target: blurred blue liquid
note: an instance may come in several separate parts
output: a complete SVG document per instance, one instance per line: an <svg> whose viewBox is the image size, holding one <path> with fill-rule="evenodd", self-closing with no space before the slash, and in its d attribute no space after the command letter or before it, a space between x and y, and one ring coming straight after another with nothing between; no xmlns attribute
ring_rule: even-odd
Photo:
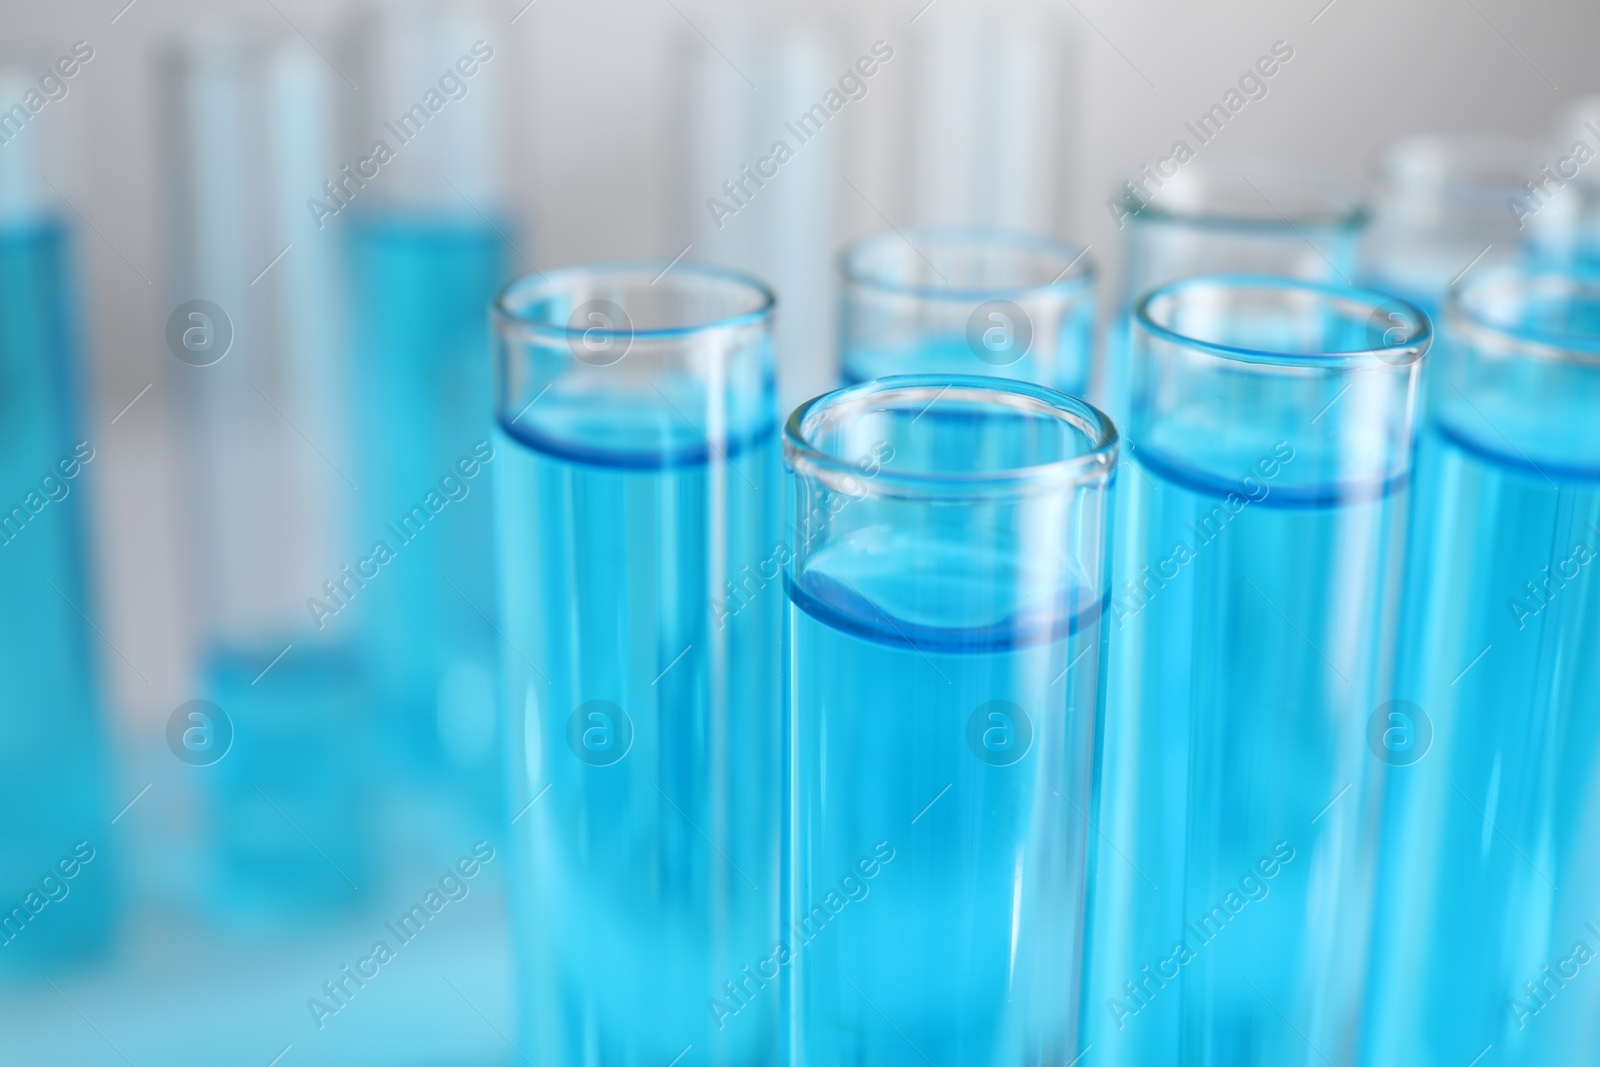
<svg viewBox="0 0 1600 1067"><path fill-rule="evenodd" d="M1089 786L1099 670L1101 590L1032 585L1028 559L997 560L983 549L941 543L935 535L924 538L859 537L823 549L789 591L799 760L796 820L802 839L785 942L800 953L801 1046L808 1062L849 1065L945 1063L1067 1063L1080 1052L1076 1018L1088 844ZM1009 575L1020 580L987 590L974 575Z"/></svg>
<svg viewBox="0 0 1600 1067"><path fill-rule="evenodd" d="M107 840L112 832L105 780L106 766L96 669L99 639L90 628L97 600L84 551L84 499L89 466L98 454L76 417L81 389L69 286L68 237L55 221L0 221L0 603L7 605L0 626L0 678L6 695L0 711L0 802L7 814L0 836L0 976L32 973L92 954L108 943L114 904Z"/></svg>
<svg viewBox="0 0 1600 1067"><path fill-rule="evenodd" d="M181 758L196 765L213 797L213 881L206 904L227 921L248 926L348 912L358 906L357 888L371 879L373 854L372 721L383 713L354 659L343 651L320 648L302 639L285 651L288 640L214 652L207 665L204 691L217 710L200 707L188 717L197 744L184 745Z"/></svg>
<svg viewBox="0 0 1600 1067"><path fill-rule="evenodd" d="M524 680L510 714L523 723L529 804L517 818L525 837L522 884L514 883L524 1031L541 1063L666 1064L692 1044L700 1063L749 1064L777 1062L779 995L774 986L731 1020L708 1011L708 1001L771 948L777 925L780 718L778 714L778 476L770 383L735 419L754 430L731 431L715 449L671 408L637 413L638 447L620 452L617 437L594 439L596 400L579 398L567 409L559 385L497 434L503 614L510 672Z"/></svg>
<svg viewBox="0 0 1600 1067"><path fill-rule="evenodd" d="M359 494L352 545L364 557L380 540L395 551L395 560L352 596L377 676L384 680L385 713L377 723L387 748L412 768L452 774L482 812L496 809L500 771L493 755L494 632L493 521L489 478L480 472L490 437L491 385L487 307L506 276L505 239L480 218L407 214L393 210L354 218L350 233L354 358L350 388L355 401Z"/></svg>

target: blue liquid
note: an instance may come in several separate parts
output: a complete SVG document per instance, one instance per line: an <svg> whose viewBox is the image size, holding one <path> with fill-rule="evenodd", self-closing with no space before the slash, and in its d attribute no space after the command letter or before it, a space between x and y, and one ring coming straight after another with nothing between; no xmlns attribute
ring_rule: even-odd
<svg viewBox="0 0 1600 1067"><path fill-rule="evenodd" d="M1379 774L1363 733L1379 692L1390 635L1390 552L1407 494L1404 484L1334 487L1290 482L1311 458L1269 453L1231 485L1146 449L1135 452L1111 606L1112 667L1106 729L1102 828L1115 847L1100 854L1094 902L1094 941L1086 1007L1092 1039L1105 1062L1264 1065L1317 1061L1348 1062L1353 1043L1369 922L1367 911L1376 850L1371 820Z"/></svg>
<svg viewBox="0 0 1600 1067"><path fill-rule="evenodd" d="M1054 360L1048 363L1033 349L1014 361L998 365L980 358L963 338L930 339L914 345L890 348L859 346L846 349L842 355L841 373L844 384L854 384L886 376L907 374L974 375L1030 381L1055 388L1076 396L1086 395L1090 368L1089 329L1075 320L1070 320L1063 328ZM1009 361L1010 355L996 357Z"/></svg>
<svg viewBox="0 0 1600 1067"><path fill-rule="evenodd" d="M1376 936L1366 1063L1418 1067L1469 1061L1487 1046L1505 1063L1593 1063L1600 1054L1600 963L1569 963L1577 943L1600 955L1600 677L1593 665L1600 642L1600 471L1565 470L1540 461L1538 469L1434 423L1420 442L1416 523L1407 575L1405 647L1397 695L1418 705L1431 721L1432 745L1416 762L1389 770L1380 924Z"/></svg>
<svg viewBox="0 0 1600 1067"><path fill-rule="evenodd" d="M797 955L798 1061L830 1065L1068 1063L1082 1051L1077 1017L1101 647L1100 597L1081 588L1053 588L1063 570L937 543L935 530L894 538L872 524L814 554L789 594L797 844L782 939Z"/></svg>
<svg viewBox="0 0 1600 1067"><path fill-rule="evenodd" d="M0 843L0 976L31 973L94 953L107 943L112 920L111 834L96 666L102 647L84 617L99 618L84 551L83 527L86 486L94 469L95 441L86 443L75 416L79 390L67 292L67 237L58 224L0 225L0 447L0 603L7 605L0 626L0 680L6 693L0 716L0 801L6 812ZM83 840L96 857L65 880L58 865ZM48 897L62 891L40 885L46 874L68 889L59 901ZM25 906L30 890L42 908Z"/></svg>
<svg viewBox="0 0 1600 1067"><path fill-rule="evenodd" d="M352 531L352 567L381 540L397 557L351 599L379 675L388 685L384 726L389 744L422 769L464 768L486 811L495 802L497 769L491 753L494 662L498 640L485 618L495 618L491 473L482 471L474 445L490 442L491 378L486 308L506 276L505 241L484 221L384 215L356 219L350 232L355 356L351 389L357 416L359 507Z"/></svg>
<svg viewBox="0 0 1600 1067"><path fill-rule="evenodd" d="M215 652L207 664L204 692L231 722L232 744L215 764L193 768L215 800L208 811L214 884L206 898L226 920L246 926L327 916L352 910L361 902L357 887L372 889L374 833L370 794L375 755L371 747L374 715L382 712L354 660L343 652L320 648L301 638L275 662L289 640Z"/></svg>
<svg viewBox="0 0 1600 1067"><path fill-rule="evenodd" d="M512 898L523 999L518 1012L529 1056L541 1064L665 1065L691 1044L696 1063L765 1065L778 1061L779 994L771 983L735 1014L717 1017L707 1002L767 953L777 936L781 761L778 476L770 387L751 416L757 428L713 450L670 409L623 420L635 441L601 451L580 442L593 401L567 409L557 388L496 439L499 534L513 792L519 807Z"/></svg>

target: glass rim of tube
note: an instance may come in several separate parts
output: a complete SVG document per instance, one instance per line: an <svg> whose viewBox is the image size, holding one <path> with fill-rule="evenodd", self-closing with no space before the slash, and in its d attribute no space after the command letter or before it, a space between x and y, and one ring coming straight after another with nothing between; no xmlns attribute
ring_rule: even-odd
<svg viewBox="0 0 1600 1067"><path fill-rule="evenodd" d="M783 457L796 474L816 478L831 488L858 496L925 500L1020 495L1100 482L1112 476L1121 438L1110 417L1085 400L1046 386L1021 380L977 375L918 374L882 377L836 389L810 399L796 407L783 426ZM847 406L864 412L882 411L890 398L907 400L906 408L924 411L942 398L978 400L1019 414L1046 415L1073 429L1087 446L1048 463L959 473L881 468L870 478L864 477L852 458L840 455L818 444L814 438L825 416Z"/></svg>
<svg viewBox="0 0 1600 1067"><path fill-rule="evenodd" d="M1398 136L1383 143L1374 160L1374 170L1378 180L1423 179L1439 185L1468 184L1520 187L1529 177L1536 175L1538 165L1551 159L1554 146L1538 138L1476 133L1417 133ZM1524 173L1517 164L1529 164L1531 169Z"/></svg>
<svg viewBox="0 0 1600 1067"><path fill-rule="evenodd" d="M848 284L889 294L932 300L965 301L1055 293L1065 295L1090 289L1098 273L1088 247L1044 233L987 226L926 225L876 231L848 243L837 256L839 276ZM935 269L922 250L930 246L967 249L1031 252L1052 258L1065 266L1049 280L977 287L921 282L905 282L868 267L862 260L869 254L897 245Z"/></svg>
<svg viewBox="0 0 1600 1067"><path fill-rule="evenodd" d="M591 335L635 341L672 340L759 324L772 318L778 302L772 289L752 275L734 269L703 263L642 259L593 262L522 275L507 283L494 298L491 308L496 321L528 339L543 339L565 344ZM657 326L614 328L590 327L554 322L528 313L538 300L572 290L577 283L610 282L618 291L639 280L641 289L649 290L669 279L678 284L687 279L726 285L731 293L741 293L749 299L740 310L694 322Z"/></svg>
<svg viewBox="0 0 1600 1067"><path fill-rule="evenodd" d="M1240 363L1291 368L1356 368L1377 363L1393 367L1410 365L1423 357L1433 341L1433 326L1427 315L1412 302L1364 287L1321 282L1282 276L1238 274L1193 276L1162 285L1145 294L1134 307L1133 318L1150 335L1168 343ZM1205 288L1221 291L1272 290L1319 298L1335 308L1361 308L1368 323L1392 324L1391 315L1400 315L1406 323L1400 343L1333 352L1290 352L1235 345L1186 334L1156 320L1163 302L1173 302L1187 291ZM1386 336L1392 325L1385 325L1379 336Z"/></svg>
<svg viewBox="0 0 1600 1067"><path fill-rule="evenodd" d="M1130 220L1250 232L1275 231L1303 226L1350 232L1359 231L1371 217L1363 187L1340 174L1287 158L1226 152L1197 155L1193 163L1180 163L1162 185L1184 179L1201 192L1212 194L1197 204L1162 204L1158 195L1140 201L1124 185L1115 191ZM1250 169L1264 184L1282 177L1284 188L1317 195L1314 208L1283 211L1244 172ZM1252 213L1230 210L1213 200L1217 187L1242 180L1261 204ZM1136 169L1124 170L1129 182L1141 177Z"/></svg>
<svg viewBox="0 0 1600 1067"><path fill-rule="evenodd" d="M1600 308L1600 275L1508 266L1486 271L1470 281L1459 282L1448 290L1445 301L1445 319L1450 334L1468 337L1474 346L1510 350L1556 362L1600 366L1600 332L1589 334L1563 333L1526 324L1494 311L1530 296L1557 296L1583 294Z"/></svg>

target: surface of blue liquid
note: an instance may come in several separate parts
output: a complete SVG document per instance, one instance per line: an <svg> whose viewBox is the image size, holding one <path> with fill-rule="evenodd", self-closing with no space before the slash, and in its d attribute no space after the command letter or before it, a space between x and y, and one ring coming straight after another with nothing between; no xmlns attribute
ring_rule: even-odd
<svg viewBox="0 0 1600 1067"><path fill-rule="evenodd" d="M1525 459L1435 420L1420 442L1415 527L1407 570L1404 646L1397 696L1414 704L1392 720L1396 764L1388 771L1385 834L1365 1063L1425 1067L1469 1061L1489 1045L1502 1063L1593 1063L1600 1059L1600 671L1594 665L1600 627L1600 470L1569 470Z"/></svg>
<svg viewBox="0 0 1600 1067"><path fill-rule="evenodd" d="M528 798L515 824L517 850L511 886L525 1048L541 1064L666 1065L692 1045L692 1063L758 1065L779 1062L779 990L741 975L768 954L777 936L781 790L779 476L769 390L756 411L740 414L757 428L713 448L673 410L641 411L627 423L635 437L622 451L588 448L582 428L590 404L566 411L558 388L496 438L499 535L513 793ZM748 982L749 997L734 1011L714 1012L709 1003L734 981Z"/></svg>
<svg viewBox="0 0 1600 1067"><path fill-rule="evenodd" d="M1055 356L1046 361L1035 347L1015 359L1010 351L981 358L964 338L930 339L919 344L890 348L863 346L846 347L841 356L841 374L844 384L854 384L882 377L907 374L974 375L1030 381L1081 397L1087 394L1090 370L1089 332L1075 325L1063 328Z"/></svg>
<svg viewBox="0 0 1600 1067"><path fill-rule="evenodd" d="M203 692L222 714L191 720L227 748L209 753L194 770L213 800L207 812L213 883L206 902L223 921L241 926L268 925L286 919L319 919L357 908L359 886L372 884L375 831L371 797L372 775L380 755L374 751L372 719L383 710L353 655L303 640L271 642L213 652L205 668Z"/></svg>
<svg viewBox="0 0 1600 1067"><path fill-rule="evenodd" d="M1112 647L1101 809L1109 845L1097 868L1087 1012L1095 1049L1111 1063L1270 1065L1351 1061L1368 931L1378 767L1363 734L1382 683L1384 657L1392 641L1393 542L1408 493L1404 483L1320 488L1295 472L1293 449L1280 446L1240 471L1231 489L1214 474L1192 471L1177 457L1135 451L1109 615Z"/></svg>
<svg viewBox="0 0 1600 1067"><path fill-rule="evenodd" d="M492 483L491 384L487 308L506 275L505 240L480 218L433 218L384 213L356 218L350 232L353 314L353 379L349 384L356 415L358 506L348 562L353 569L382 541L396 556L350 598L355 619L386 688L385 739L416 766L465 769L491 805L498 768L491 754L494 659L498 640L486 619L494 618Z"/></svg>
<svg viewBox="0 0 1600 1067"><path fill-rule="evenodd" d="M1058 586L1067 570L939 541L933 527L899 537L871 524L811 555L802 577L790 580L788 613L796 845L781 943L794 952L798 1062L843 1065L1068 1063L1082 1052L1078 1015L1102 630L1100 590Z"/></svg>
<svg viewBox="0 0 1600 1067"><path fill-rule="evenodd" d="M87 620L98 616L84 549L85 501L97 451L78 426L79 383L69 301L67 235L56 223L0 223L0 602L7 606L0 621L0 679L5 695L0 714L0 802L7 813L0 829L0 976L31 973L91 954L109 939L113 904L105 759L97 680L98 641ZM81 864L72 859L79 841L94 859ZM63 858L75 873L64 876Z"/></svg>

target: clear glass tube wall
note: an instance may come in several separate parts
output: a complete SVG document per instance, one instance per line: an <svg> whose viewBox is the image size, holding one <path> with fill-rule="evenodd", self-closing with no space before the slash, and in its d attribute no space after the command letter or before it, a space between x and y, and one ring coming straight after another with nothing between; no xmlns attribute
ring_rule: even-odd
<svg viewBox="0 0 1600 1067"><path fill-rule="evenodd" d="M1124 241L1123 271L1117 302L1107 330L1097 392L1110 414L1124 427L1130 389L1129 312L1142 297L1156 287L1178 279L1208 274L1251 273L1348 284L1357 277L1359 242L1368 217L1360 188L1328 171L1283 160L1208 151L1180 163L1173 157L1162 157L1125 180L1108 206Z"/></svg>
<svg viewBox="0 0 1600 1067"><path fill-rule="evenodd" d="M826 395L798 408L786 425L789 755L793 811L783 930L761 973L793 970L796 1063L1068 1063L1083 1052L1078 1015L1097 730L1101 712L1108 533L1118 438L1108 419L1084 402L1034 384L973 376L918 375L875 380Z"/></svg>
<svg viewBox="0 0 1600 1067"><path fill-rule="evenodd" d="M1094 948L1087 1000L1095 1053L1117 1064L1283 1064L1322 1057L1334 1065L1352 1062L1368 925L1380 777L1364 736L1369 716L1389 692L1400 537L1408 492L1414 392L1431 329L1419 310L1364 290L1263 276L1195 278L1162 287L1140 302L1134 324L1132 434L1140 445L1124 475L1127 496L1109 612L1112 645L1100 828L1106 836L1094 896Z"/></svg>
<svg viewBox="0 0 1600 1067"><path fill-rule="evenodd" d="M718 269L653 262L577 268L524 278L504 290L495 310L497 374L495 472L515 874L511 883L520 1018L532 1057L547 1063L666 1064L691 1045L703 1063L770 1063L778 1060L779 991L753 971L777 939L781 783L778 474L771 331L774 298L760 283Z"/></svg>
<svg viewBox="0 0 1600 1067"><path fill-rule="evenodd" d="M1420 443L1398 683L1370 730L1373 753L1388 769L1385 839L1366 1062L1376 1066L1466 1062L1490 1046L1507 1063L1583 1063L1600 1057L1600 984L1591 972L1600 949L1600 717L1600 677L1593 665L1600 642L1600 590L1593 575L1600 545L1600 282L1507 267L1452 291L1429 375L1428 415Z"/></svg>
<svg viewBox="0 0 1600 1067"><path fill-rule="evenodd" d="M1086 249L1043 235L974 228L914 228L876 234L847 247L840 257L841 289L840 340L842 377L847 384L895 374L930 373L999 376L1033 381L1075 394L1087 392L1095 310L1095 271Z"/></svg>
<svg viewBox="0 0 1600 1067"><path fill-rule="evenodd" d="M1434 317L1448 287L1469 270L1479 271L1523 258L1560 262L1570 257L1579 205L1578 191L1567 189L1564 179L1549 180L1540 170L1557 162L1558 150L1539 141L1479 135L1430 135L1401 138L1384 147L1378 159L1373 221L1363 255L1366 284L1414 302ZM1539 183L1543 191L1530 194L1527 183Z"/></svg>

